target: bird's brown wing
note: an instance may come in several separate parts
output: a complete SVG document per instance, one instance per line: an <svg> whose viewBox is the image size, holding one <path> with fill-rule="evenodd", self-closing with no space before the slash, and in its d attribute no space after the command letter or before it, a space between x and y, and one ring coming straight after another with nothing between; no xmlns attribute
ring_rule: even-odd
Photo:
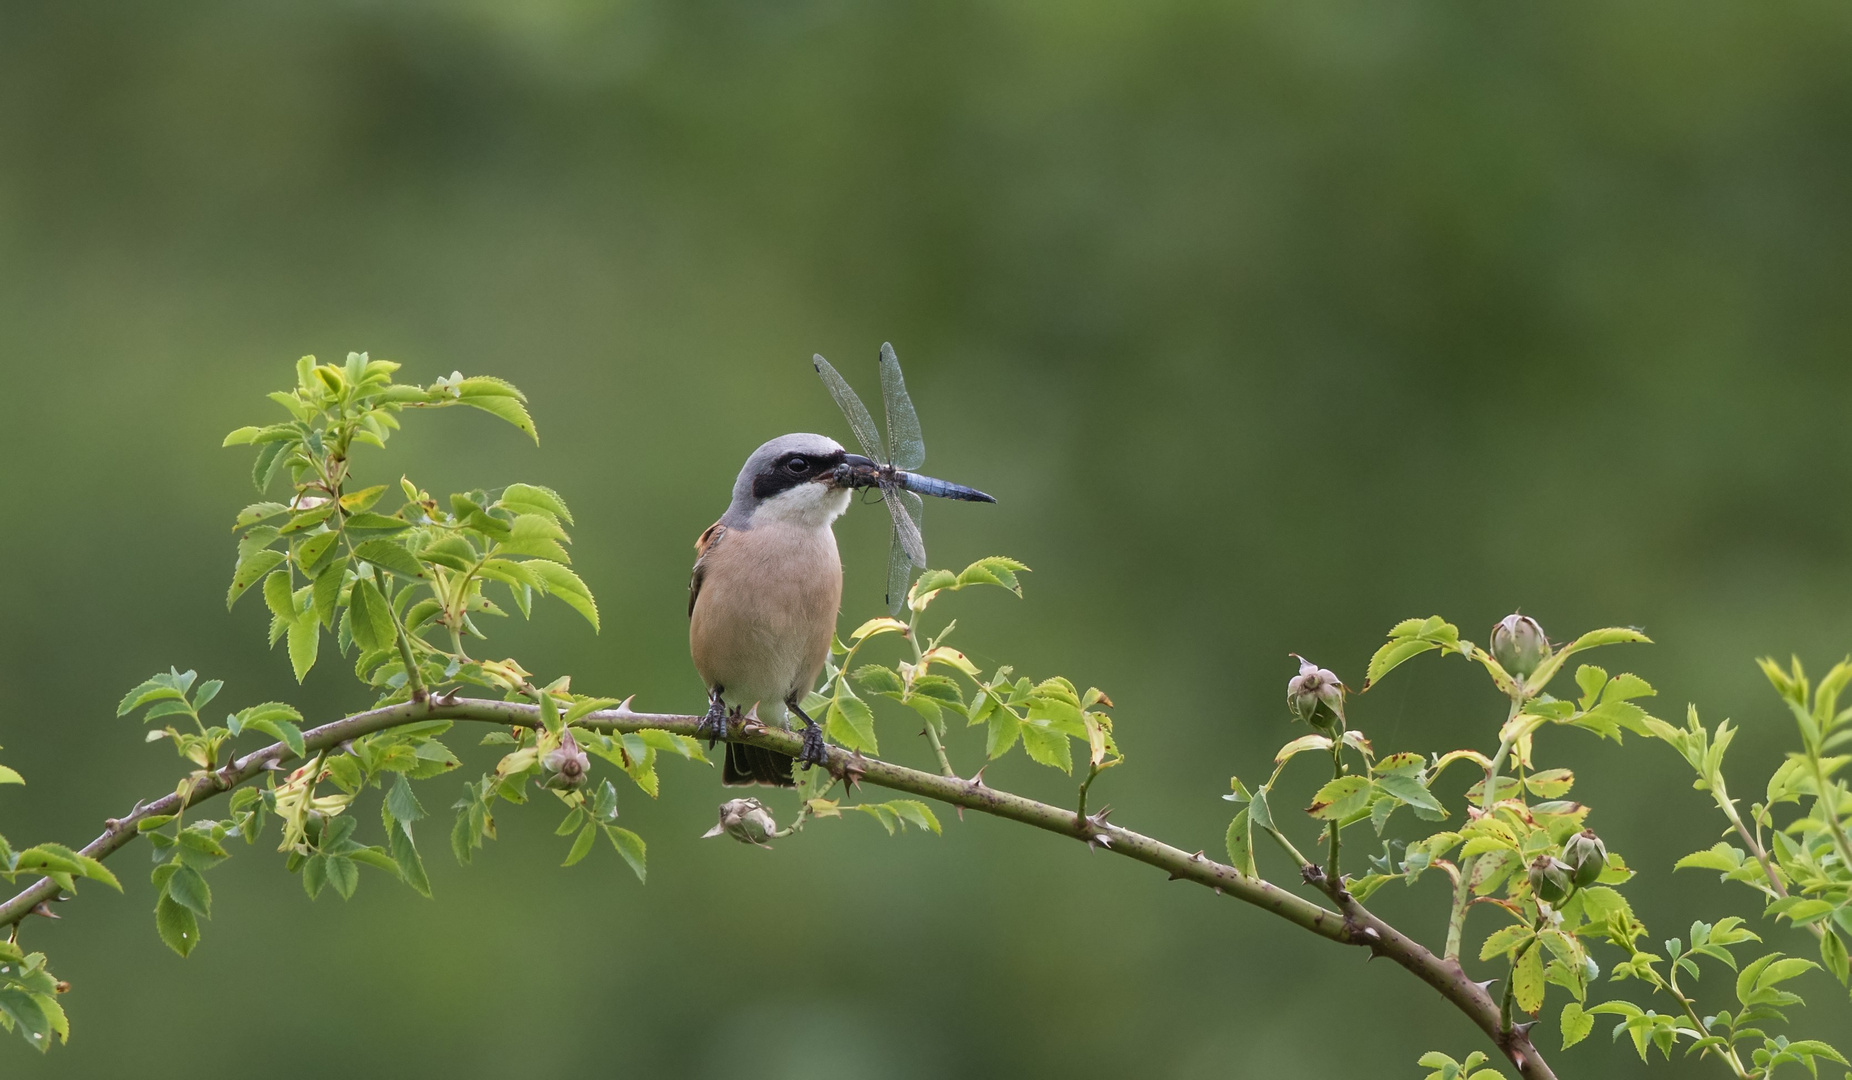
<svg viewBox="0 0 1852 1080"><path fill-rule="evenodd" d="M688 612L691 619L704 580L707 556L717 547L727 532L726 528L720 523L716 522L701 534L696 543L697 557L692 571L689 592Z"/></svg>

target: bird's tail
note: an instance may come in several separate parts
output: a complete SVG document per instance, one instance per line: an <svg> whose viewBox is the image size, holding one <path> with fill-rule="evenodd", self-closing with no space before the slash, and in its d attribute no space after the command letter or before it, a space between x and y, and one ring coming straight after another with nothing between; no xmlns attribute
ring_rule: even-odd
<svg viewBox="0 0 1852 1080"><path fill-rule="evenodd" d="M762 785L784 787L794 787L793 771L794 757L773 750L741 743L727 743L723 770L723 784L730 786Z"/></svg>

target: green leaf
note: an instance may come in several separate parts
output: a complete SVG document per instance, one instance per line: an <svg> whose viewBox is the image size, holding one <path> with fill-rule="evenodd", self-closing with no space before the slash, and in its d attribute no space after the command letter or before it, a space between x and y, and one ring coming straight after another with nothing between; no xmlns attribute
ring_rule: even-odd
<svg viewBox="0 0 1852 1080"><path fill-rule="evenodd" d="M646 880L646 845L643 839L635 833L617 826L606 825L602 827L610 841L631 868L641 882Z"/></svg>
<svg viewBox="0 0 1852 1080"><path fill-rule="evenodd" d="M388 811L395 820L402 822L413 822L424 819L426 812L418 800L408 780L401 773L387 793L385 804Z"/></svg>
<svg viewBox="0 0 1852 1080"><path fill-rule="evenodd" d="M300 684L315 664L319 645L320 624L313 612L309 611L288 623L288 650L295 676Z"/></svg>
<svg viewBox="0 0 1852 1080"><path fill-rule="evenodd" d="M182 957L186 957L197 945L200 937L197 919L194 912L163 892L158 901L155 912L157 931L162 941Z"/></svg>
<svg viewBox="0 0 1852 1080"><path fill-rule="evenodd" d="M1042 765L1060 769L1071 774L1072 770L1072 754L1068 735L1051 729L1042 723L1026 722L1020 725L1020 733L1025 751L1031 759Z"/></svg>
<svg viewBox="0 0 1852 1080"><path fill-rule="evenodd" d="M252 552L237 563L227 597L228 611L244 592L286 561L286 554L278 550L266 548Z"/></svg>
<svg viewBox="0 0 1852 1080"><path fill-rule="evenodd" d="M1852 966L1848 962L1848 953L1845 944L1831 927L1826 926L1821 939L1821 951L1823 966L1837 979L1843 984L1847 984L1852 975Z"/></svg>
<svg viewBox="0 0 1852 1080"><path fill-rule="evenodd" d="M325 870L327 881L343 899L350 899L357 887L359 876L357 863L349 857L336 855L326 855L325 860Z"/></svg>
<svg viewBox="0 0 1852 1080"><path fill-rule="evenodd" d="M238 721L241 730L252 730L267 734L284 743L297 758L306 758L306 749L300 729L293 720L300 720L300 714L292 707L281 703L271 702L245 709L234 718Z"/></svg>
<svg viewBox="0 0 1852 1080"><path fill-rule="evenodd" d="M22 776L16 771L7 766L0 765L0 784L16 784L23 785L25 782Z"/></svg>
<svg viewBox="0 0 1852 1080"><path fill-rule="evenodd" d="M582 860L591 849L596 837L599 826L594 823L587 823L578 833L562 866L571 866Z"/></svg>
<svg viewBox="0 0 1852 1080"><path fill-rule="evenodd" d="M1362 809L1367 802L1372 783L1368 778L1356 775L1347 775L1328 782L1315 795L1312 804L1305 810L1310 816L1325 820L1341 820Z"/></svg>
<svg viewBox="0 0 1852 1080"><path fill-rule="evenodd" d="M573 571L558 563L543 559L531 559L521 564L540 579L548 593L557 597L584 616L593 626L595 631L599 629L599 617L595 601L590 591Z"/></svg>
<svg viewBox="0 0 1852 1080"><path fill-rule="evenodd" d="M117 716L124 716L143 705L160 700L184 700L184 692L177 687L169 675L157 675L134 688L125 695L118 706Z"/></svg>
<svg viewBox="0 0 1852 1080"><path fill-rule="evenodd" d="M863 750L870 754L878 753L872 713L867 704L845 690L831 700L826 716L826 725L829 736L840 745L851 750Z"/></svg>
<svg viewBox="0 0 1852 1080"><path fill-rule="evenodd" d="M432 897L432 890L420 855L416 848L409 824L401 822L388 823L388 848L402 879L415 891L427 899Z"/></svg>
<svg viewBox="0 0 1852 1080"><path fill-rule="evenodd" d="M1509 954L1512 950L1533 941L1534 935L1529 926L1522 924L1512 924L1503 927L1489 935L1481 946L1479 957L1482 962L1497 956Z"/></svg>
<svg viewBox="0 0 1852 1080"><path fill-rule="evenodd" d="M569 524L573 524L574 520L563 499L556 491L542 486L516 483L505 488L499 501L502 506L517 513L545 513L554 515Z"/></svg>
<svg viewBox="0 0 1852 1080"><path fill-rule="evenodd" d="M932 832L936 835L942 834L942 828L936 816L927 804L918 800L903 800L891 800L885 805L896 813L900 820L923 830Z"/></svg>
<svg viewBox="0 0 1852 1080"><path fill-rule="evenodd" d="M270 574L264 581L263 594L267 606L276 617L286 620L294 620L297 614L292 595L292 576L288 570L279 570Z"/></svg>
<svg viewBox="0 0 1852 1080"><path fill-rule="evenodd" d="M203 917L210 917L211 894L209 887L201 874L191 866L180 863L164 887L168 896L197 915Z"/></svg>
<svg viewBox="0 0 1852 1080"><path fill-rule="evenodd" d="M15 1026L28 1043L43 1052L49 1049L54 1028L51 1016L45 1008L46 1003L55 1005L55 1001L47 996L34 994L18 986L0 983L0 1024L13 1031Z"/></svg>
<svg viewBox="0 0 1852 1080"><path fill-rule="evenodd" d="M1435 649L1459 652L1460 644L1457 628L1437 615L1424 619L1408 619L1391 629L1389 642L1377 650L1368 665L1365 688L1372 686L1392 670L1409 659Z"/></svg>
<svg viewBox="0 0 1852 1080"><path fill-rule="evenodd" d="M862 690L870 693L899 695L904 692L904 686L898 674L888 667L876 664L868 664L857 669L851 676Z"/></svg>
<svg viewBox="0 0 1852 1080"><path fill-rule="evenodd" d="M1535 1014L1541 1009L1546 992L1541 949L1534 944L1522 954L1512 974L1515 999L1518 1006L1526 1013Z"/></svg>
<svg viewBox="0 0 1852 1080"><path fill-rule="evenodd" d="M295 445L294 441L272 441L261 446L253 461L252 478L255 487L261 493L269 488L279 467L288 458L288 453Z"/></svg>
<svg viewBox="0 0 1852 1080"><path fill-rule="evenodd" d="M455 385L456 401L490 413L512 424L538 442L537 431L524 405L525 397L509 383L492 377L473 377L464 379Z"/></svg>
<svg viewBox="0 0 1852 1080"><path fill-rule="evenodd" d="M396 632L388 602L372 581L366 578L358 578L350 590L350 631L355 642L365 651L385 650L392 647L396 639Z"/></svg>
<svg viewBox="0 0 1852 1080"><path fill-rule="evenodd" d="M1539 771L1528 775L1524 779L1524 786L1540 798L1549 799L1556 799L1567 793L1573 786L1574 778L1572 771L1564 767Z"/></svg>
<svg viewBox="0 0 1852 1080"><path fill-rule="evenodd" d="M1233 818L1226 835L1226 845L1231 865L1239 872L1248 877L1258 876L1254 861L1250 818L1248 809L1244 808Z"/></svg>
<svg viewBox="0 0 1852 1080"><path fill-rule="evenodd" d="M425 577L425 571L416 558L402 545L392 540L380 539L370 539L357 545L354 550L357 557L375 566L400 576L414 579Z"/></svg>
<svg viewBox="0 0 1852 1080"><path fill-rule="evenodd" d="M1559 1025L1562 1035L1562 1049L1567 1049L1586 1038L1592 1031L1594 1024L1594 1015L1584 1011L1582 1005L1573 1001L1565 1004L1559 1018Z"/></svg>

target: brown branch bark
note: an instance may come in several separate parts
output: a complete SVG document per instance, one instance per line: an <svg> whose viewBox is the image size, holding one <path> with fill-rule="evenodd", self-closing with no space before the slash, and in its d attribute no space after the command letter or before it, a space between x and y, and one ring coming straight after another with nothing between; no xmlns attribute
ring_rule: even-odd
<svg viewBox="0 0 1852 1080"><path fill-rule="evenodd" d="M1364 947L1410 971L1476 1023L1527 1080L1554 1080L1554 1074L1530 1041L1527 1025L1503 1031L1498 1003L1454 961L1444 960L1363 908L1340 885L1325 889L1339 909L1326 908L1259 878L1246 877L1230 866L1093 817L996 789L981 782L915 770L833 748L829 749L831 771L866 783L1031 825L1165 870L1173 880L1188 880L1263 909L1331 941ZM368 710L303 732L306 749L311 755L365 735L414 722L437 719L467 720L530 728L540 724L537 706L481 699L437 698ZM81 850L87 856L102 860L137 836L141 820L174 813L230 790L295 756L280 742L237 758L221 769L196 779L190 788L138 806L126 817L107 821L105 831ZM693 737L698 716L640 713L621 707L589 714L582 723L601 732L628 732L655 729ZM0 928L18 924L40 904L58 898L58 885L43 877L0 906ZM731 739L795 755L800 737L787 731L760 727ZM1323 872L1314 866L1311 874L1322 881Z"/></svg>

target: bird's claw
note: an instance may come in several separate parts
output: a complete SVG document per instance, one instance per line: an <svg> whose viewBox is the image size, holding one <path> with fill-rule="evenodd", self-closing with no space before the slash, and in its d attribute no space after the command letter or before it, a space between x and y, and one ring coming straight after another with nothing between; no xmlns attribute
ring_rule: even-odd
<svg viewBox="0 0 1852 1080"><path fill-rule="evenodd" d="M807 724L802 733L802 745L797 759L806 770L815 765L827 765L828 759L827 748L821 727L813 721Z"/></svg>
<svg viewBox="0 0 1852 1080"><path fill-rule="evenodd" d="M707 749L713 749L717 743L728 735L729 714L723 702L716 697L711 703L708 711L697 724L695 732L696 739L707 739Z"/></svg>

